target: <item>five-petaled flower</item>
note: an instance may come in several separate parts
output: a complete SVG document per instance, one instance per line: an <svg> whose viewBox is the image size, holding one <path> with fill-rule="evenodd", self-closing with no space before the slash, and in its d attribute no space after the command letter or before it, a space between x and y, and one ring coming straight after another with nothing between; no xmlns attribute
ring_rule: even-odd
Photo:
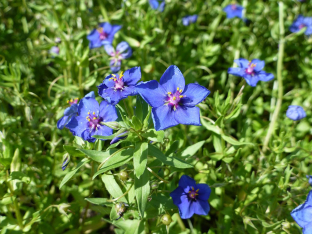
<svg viewBox="0 0 312 234"><path fill-rule="evenodd" d="M290 31L294 33L299 31L303 28L306 28L305 35L309 36L310 35L312 34L312 17L305 17L301 15L300 14L290 27Z"/></svg>
<svg viewBox="0 0 312 234"><path fill-rule="evenodd" d="M198 15L195 14L195 15L186 16L182 18L182 22L184 26L189 26L191 23L195 23L197 21Z"/></svg>
<svg viewBox="0 0 312 234"><path fill-rule="evenodd" d="M301 120L301 119L306 117L306 113L302 107L300 106L294 105L290 105L287 110L286 112L286 116L290 119L296 121Z"/></svg>
<svg viewBox="0 0 312 234"><path fill-rule="evenodd" d="M63 129L71 119L72 118L78 114L78 98L74 98L76 99L71 99L66 102L70 105L69 107L65 109L64 114L64 116L60 119L59 119L57 123L57 127L60 129ZM86 95L84 96L86 97L90 97L95 98L95 96L94 91L92 91Z"/></svg>
<svg viewBox="0 0 312 234"><path fill-rule="evenodd" d="M119 43L116 48L116 52L113 46L109 44L105 45L104 48L106 52L110 57L111 55L110 67L113 73L117 73L120 69L121 65L121 61L130 57L131 57L132 53L132 50L130 46L127 42L123 41L124 42Z"/></svg>
<svg viewBox="0 0 312 234"><path fill-rule="evenodd" d="M106 77L101 85L98 86L98 89L99 95L105 99L113 105L115 105L121 100L129 96L132 96L137 94L135 87L136 83L141 79L141 71L140 67L135 67L118 74L112 74Z"/></svg>
<svg viewBox="0 0 312 234"><path fill-rule="evenodd" d="M155 80L139 83L136 87L137 91L142 97L152 108L152 115L155 129L158 131L180 124L201 126L200 119L200 112L199 108L194 106L201 102L209 95L210 91L201 85L195 84L189 84L185 86L185 80L181 72L177 66L171 65L164 73L161 78L159 83Z"/></svg>
<svg viewBox="0 0 312 234"><path fill-rule="evenodd" d="M182 219L186 219L191 218L194 214L201 215L207 215L210 210L210 207L208 201L211 191L210 187L206 184L196 184L195 180L188 176L184 175L179 179L179 187L169 194L171 195L174 205L178 206L179 212Z"/></svg>
<svg viewBox="0 0 312 234"><path fill-rule="evenodd" d="M95 142L96 139L92 137L93 135L108 136L112 134L113 131L114 130L104 125L104 122L109 122L114 121L118 118L115 106L111 105L106 101L102 101L100 105L95 98L85 97L79 102L78 107L78 116L73 117L67 125L66 127L73 133L73 135L81 137L85 140L91 142Z"/></svg>
<svg viewBox="0 0 312 234"><path fill-rule="evenodd" d="M266 82L272 80L274 77L274 75L270 73L266 73L266 72L262 70L266 62L256 59L251 60L253 61L249 61L245 59L240 58L233 61L240 66L235 68L230 68L228 69L228 73L233 75L242 77L246 80L247 84L253 87L255 87L259 80L260 81L264 81Z"/></svg>
<svg viewBox="0 0 312 234"><path fill-rule="evenodd" d="M311 234L312 232L312 221L311 217L312 211L312 189L309 193L306 201L293 210L292 209L291 215L293 218L302 229L303 227L303 234Z"/></svg>
<svg viewBox="0 0 312 234"><path fill-rule="evenodd" d="M227 19L228 18L230 19L235 17L242 18L243 18L243 11L244 7L241 6L236 4L231 4L229 5L228 5L224 8L223 9L224 13L225 11L227 15Z"/></svg>
<svg viewBox="0 0 312 234"><path fill-rule="evenodd" d="M149 0L150 6L153 8L151 9L157 10L161 12L163 12L165 5L165 0Z"/></svg>
<svg viewBox="0 0 312 234"><path fill-rule="evenodd" d="M112 42L114 38L115 33L121 29L121 26L119 25L111 25L110 23L106 22L99 24L99 28L92 30L90 34L86 38L90 41L89 45L90 49L100 47L106 44L112 44Z"/></svg>

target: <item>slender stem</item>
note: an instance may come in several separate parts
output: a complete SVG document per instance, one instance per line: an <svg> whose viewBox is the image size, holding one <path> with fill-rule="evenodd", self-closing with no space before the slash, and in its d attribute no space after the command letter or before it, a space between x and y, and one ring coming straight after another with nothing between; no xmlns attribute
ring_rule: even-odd
<svg viewBox="0 0 312 234"><path fill-rule="evenodd" d="M157 175L155 172L148 167L147 166L148 171L149 171L156 177L160 180L165 183L169 183L170 182L166 180Z"/></svg>
<svg viewBox="0 0 312 234"><path fill-rule="evenodd" d="M109 22L109 19L107 15L107 12L103 4L104 1L100 0L98 1L100 5L100 9L104 19L106 22Z"/></svg>
<svg viewBox="0 0 312 234"><path fill-rule="evenodd" d="M192 234L193 232L193 227L192 223L190 219L187 219L188 224L190 228L190 233Z"/></svg>
<svg viewBox="0 0 312 234"><path fill-rule="evenodd" d="M283 96L283 90L282 71L283 65L284 45L284 23L283 18L284 18L283 14L284 12L283 7L284 9L283 3L281 0L279 3L279 23L280 35L279 48L277 66L277 71L278 91L278 97L276 105L268 131L266 136L264 142L262 150L264 153L267 149L267 147L270 139L275 129L275 124L278 118L279 113L281 108Z"/></svg>
<svg viewBox="0 0 312 234"><path fill-rule="evenodd" d="M12 196L14 208L18 224L21 230L23 229L23 221L22 216L20 212L19 207L17 202L17 198L14 199ZM7 182L7 185L9 189L11 194L14 195L14 190L11 184L11 182ZM9 174L7 171L7 175Z"/></svg>
<svg viewBox="0 0 312 234"><path fill-rule="evenodd" d="M82 67L79 66L79 70L78 77L79 88L81 96L82 98L83 94L82 81Z"/></svg>
<svg viewBox="0 0 312 234"><path fill-rule="evenodd" d="M180 219L180 215L176 213L175 216L176 214L177 220L177 221L180 227L182 232L184 232L186 229L184 224L181 218Z"/></svg>
<svg viewBox="0 0 312 234"><path fill-rule="evenodd" d="M127 191L122 195L116 198L111 200L107 200L107 202L114 202L125 196L130 190L134 184L131 184L131 185Z"/></svg>

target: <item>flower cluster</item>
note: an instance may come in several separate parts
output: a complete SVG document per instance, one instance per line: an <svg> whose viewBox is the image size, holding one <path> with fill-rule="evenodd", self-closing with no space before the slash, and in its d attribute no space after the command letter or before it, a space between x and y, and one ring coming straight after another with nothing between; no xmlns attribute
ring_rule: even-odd
<svg viewBox="0 0 312 234"><path fill-rule="evenodd" d="M91 33L86 38L90 41L89 46L91 49L103 46L106 52L110 57L111 55L110 64L111 72L116 73L120 70L121 66L121 60L127 59L127 58L131 57L132 53L132 49L128 43L124 41L118 44L115 51L113 46L112 45L115 34L121 29L121 25L112 25L107 22L106 22L99 24L98 28L91 31Z"/></svg>

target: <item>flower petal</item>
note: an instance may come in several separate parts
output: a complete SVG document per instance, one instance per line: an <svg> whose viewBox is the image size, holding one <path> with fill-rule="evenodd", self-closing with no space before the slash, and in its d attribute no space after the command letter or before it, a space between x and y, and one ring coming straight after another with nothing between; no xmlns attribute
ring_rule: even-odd
<svg viewBox="0 0 312 234"><path fill-rule="evenodd" d="M114 47L110 44L106 44L105 46L104 44L104 48L106 52L109 56L115 56L115 51Z"/></svg>
<svg viewBox="0 0 312 234"><path fill-rule="evenodd" d="M192 83L187 85L186 85L184 90L182 93L183 97L180 102L184 105L182 106L194 106L203 101L210 93L210 91L204 87L198 84Z"/></svg>
<svg viewBox="0 0 312 234"><path fill-rule="evenodd" d="M78 105L76 104L72 104L71 106L67 107L64 111L64 115L67 116L77 113L78 113Z"/></svg>
<svg viewBox="0 0 312 234"><path fill-rule="evenodd" d="M209 211L210 211L210 207L208 201L197 200L193 202L192 201L191 207L192 205L193 212L198 215L208 215Z"/></svg>
<svg viewBox="0 0 312 234"><path fill-rule="evenodd" d="M82 134L87 128L89 132L88 126L88 122L85 117L81 116L76 116L71 119L66 126L73 134L73 135L77 136L82 137Z"/></svg>
<svg viewBox="0 0 312 234"><path fill-rule="evenodd" d="M101 47L102 45L102 43L100 39L100 35L98 31L95 29L93 30L92 30L90 34L87 37L88 40L90 41L89 44L90 49L97 48L97 47Z"/></svg>
<svg viewBox="0 0 312 234"><path fill-rule="evenodd" d="M93 91L89 92L89 93L84 96L86 97L95 98L95 94L94 91Z"/></svg>
<svg viewBox="0 0 312 234"><path fill-rule="evenodd" d="M109 136L113 134L113 129L110 128L104 125L103 125L99 127L98 130L95 131L91 134L89 135L93 138L92 136L94 135L105 136Z"/></svg>
<svg viewBox="0 0 312 234"><path fill-rule="evenodd" d="M178 187L173 191L170 193L171 198L172 197L173 202L176 206L180 206L178 205L181 204L181 196L182 196L184 192L183 188L179 186L180 187Z"/></svg>
<svg viewBox="0 0 312 234"><path fill-rule="evenodd" d="M65 115L66 116L64 116L58 120L57 124L57 128L61 130L65 127L66 124L70 121L70 117Z"/></svg>
<svg viewBox="0 0 312 234"><path fill-rule="evenodd" d="M244 68L248 68L249 64L249 61L248 60L243 58L238 58L240 59L235 59L234 61L239 67Z"/></svg>
<svg viewBox="0 0 312 234"><path fill-rule="evenodd" d="M130 69L125 71L123 78L124 83L128 86L134 86L141 78L141 71L140 67L134 67Z"/></svg>
<svg viewBox="0 0 312 234"><path fill-rule="evenodd" d="M184 90L185 86L185 80L183 75L177 66L173 65L169 66L160 79L160 85L165 89L166 93L168 92L175 93L177 90L177 88Z"/></svg>
<svg viewBox="0 0 312 234"><path fill-rule="evenodd" d="M305 226L303 230L303 234L311 234L312 232L312 222L311 222Z"/></svg>
<svg viewBox="0 0 312 234"><path fill-rule="evenodd" d="M177 122L181 124L188 125L192 125L201 126L200 117L200 109L197 107L178 106L176 110L175 112L174 110L174 117Z"/></svg>
<svg viewBox="0 0 312 234"><path fill-rule="evenodd" d="M271 73L267 73L263 71L262 71L257 74L259 78L259 80L264 81L266 82L271 80L274 79L274 75Z"/></svg>
<svg viewBox="0 0 312 234"><path fill-rule="evenodd" d="M197 184L195 190L199 189L198 192L198 199L203 201L207 201L209 199L211 191L210 187L206 184Z"/></svg>
<svg viewBox="0 0 312 234"><path fill-rule="evenodd" d="M181 203L178 205L180 216L183 219L187 219L191 218L194 214L194 210L193 205L194 202L192 202L189 200L187 195L182 195L181 198Z"/></svg>
<svg viewBox="0 0 312 234"><path fill-rule="evenodd" d="M137 91L141 96L150 106L155 107L159 107L164 105L166 96L166 93L162 86L155 80L151 80L153 81L143 82L142 82L136 86L136 89Z"/></svg>
<svg viewBox="0 0 312 234"><path fill-rule="evenodd" d="M310 223L311 223L312 211L312 189L309 193L306 201L293 210L292 209L291 215L298 225L303 228L305 226Z"/></svg>
<svg viewBox="0 0 312 234"><path fill-rule="evenodd" d="M245 73L245 68L238 67L232 68L234 67L228 69L228 73L233 75L242 77Z"/></svg>
<svg viewBox="0 0 312 234"><path fill-rule="evenodd" d="M265 62L261 60L257 59L253 59L251 62L251 64L254 64L255 65L254 70L257 72L261 71L264 67L265 66Z"/></svg>
<svg viewBox="0 0 312 234"><path fill-rule="evenodd" d="M162 104L164 105L161 106L156 108L152 108L152 116L154 124L156 131L163 130L167 128L172 127L179 124L174 117L174 114L172 108L167 105Z"/></svg>
<svg viewBox="0 0 312 234"><path fill-rule="evenodd" d="M87 115L88 117L88 112L94 112L98 114L99 110L99 104L96 100L95 98L84 98L79 102L78 109L79 116L83 116L85 118Z"/></svg>
<svg viewBox="0 0 312 234"><path fill-rule="evenodd" d="M101 24L100 22L99 27L102 27L104 32L107 34L110 34L112 30L112 25L108 22L104 22L102 23Z"/></svg>
<svg viewBox="0 0 312 234"><path fill-rule="evenodd" d="M188 193L191 187L196 187L196 183L194 179L186 175L182 175L179 181L179 186L183 189L185 193Z"/></svg>
<svg viewBox="0 0 312 234"><path fill-rule="evenodd" d="M110 68L113 73L116 73L120 71L121 65L121 60L112 59L110 62Z"/></svg>
<svg viewBox="0 0 312 234"><path fill-rule="evenodd" d="M254 75L254 76L251 75L246 73L246 74L243 75L243 78L246 80L247 84L253 87L255 87L259 80L259 79L258 75Z"/></svg>
<svg viewBox="0 0 312 234"><path fill-rule="evenodd" d="M122 53L130 48L131 49L129 44L125 41L123 41L119 43L116 48L116 53Z"/></svg>
<svg viewBox="0 0 312 234"><path fill-rule="evenodd" d="M100 111L99 116L102 117L104 122L109 122L114 121L118 118L117 113L115 106L114 106L110 104L106 101L102 101L100 105Z"/></svg>

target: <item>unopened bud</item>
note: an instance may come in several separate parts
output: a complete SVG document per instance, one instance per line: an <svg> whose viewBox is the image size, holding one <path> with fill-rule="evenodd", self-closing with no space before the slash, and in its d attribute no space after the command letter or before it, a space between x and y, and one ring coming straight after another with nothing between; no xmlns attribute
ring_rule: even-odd
<svg viewBox="0 0 312 234"><path fill-rule="evenodd" d="M154 190L158 189L159 185L159 183L155 181L151 183L151 189Z"/></svg>
<svg viewBox="0 0 312 234"><path fill-rule="evenodd" d="M127 205L125 203L121 202L120 202L116 204L115 207L116 211L119 216L121 216L125 213L127 209Z"/></svg>
<svg viewBox="0 0 312 234"><path fill-rule="evenodd" d="M161 221L163 224L168 226L168 224L169 226L172 221L172 219L170 215L168 214L166 214L161 217Z"/></svg>
<svg viewBox="0 0 312 234"><path fill-rule="evenodd" d="M118 130L122 127L118 122L114 121L112 122L101 122L101 124L108 126L110 128L115 129L113 130Z"/></svg>
<svg viewBox="0 0 312 234"><path fill-rule="evenodd" d="M170 172L171 171L167 168L165 168L164 171L164 175L165 177L169 176Z"/></svg>
<svg viewBox="0 0 312 234"><path fill-rule="evenodd" d="M126 181L128 178L128 173L126 171L122 171L119 173L119 177L122 181Z"/></svg>

